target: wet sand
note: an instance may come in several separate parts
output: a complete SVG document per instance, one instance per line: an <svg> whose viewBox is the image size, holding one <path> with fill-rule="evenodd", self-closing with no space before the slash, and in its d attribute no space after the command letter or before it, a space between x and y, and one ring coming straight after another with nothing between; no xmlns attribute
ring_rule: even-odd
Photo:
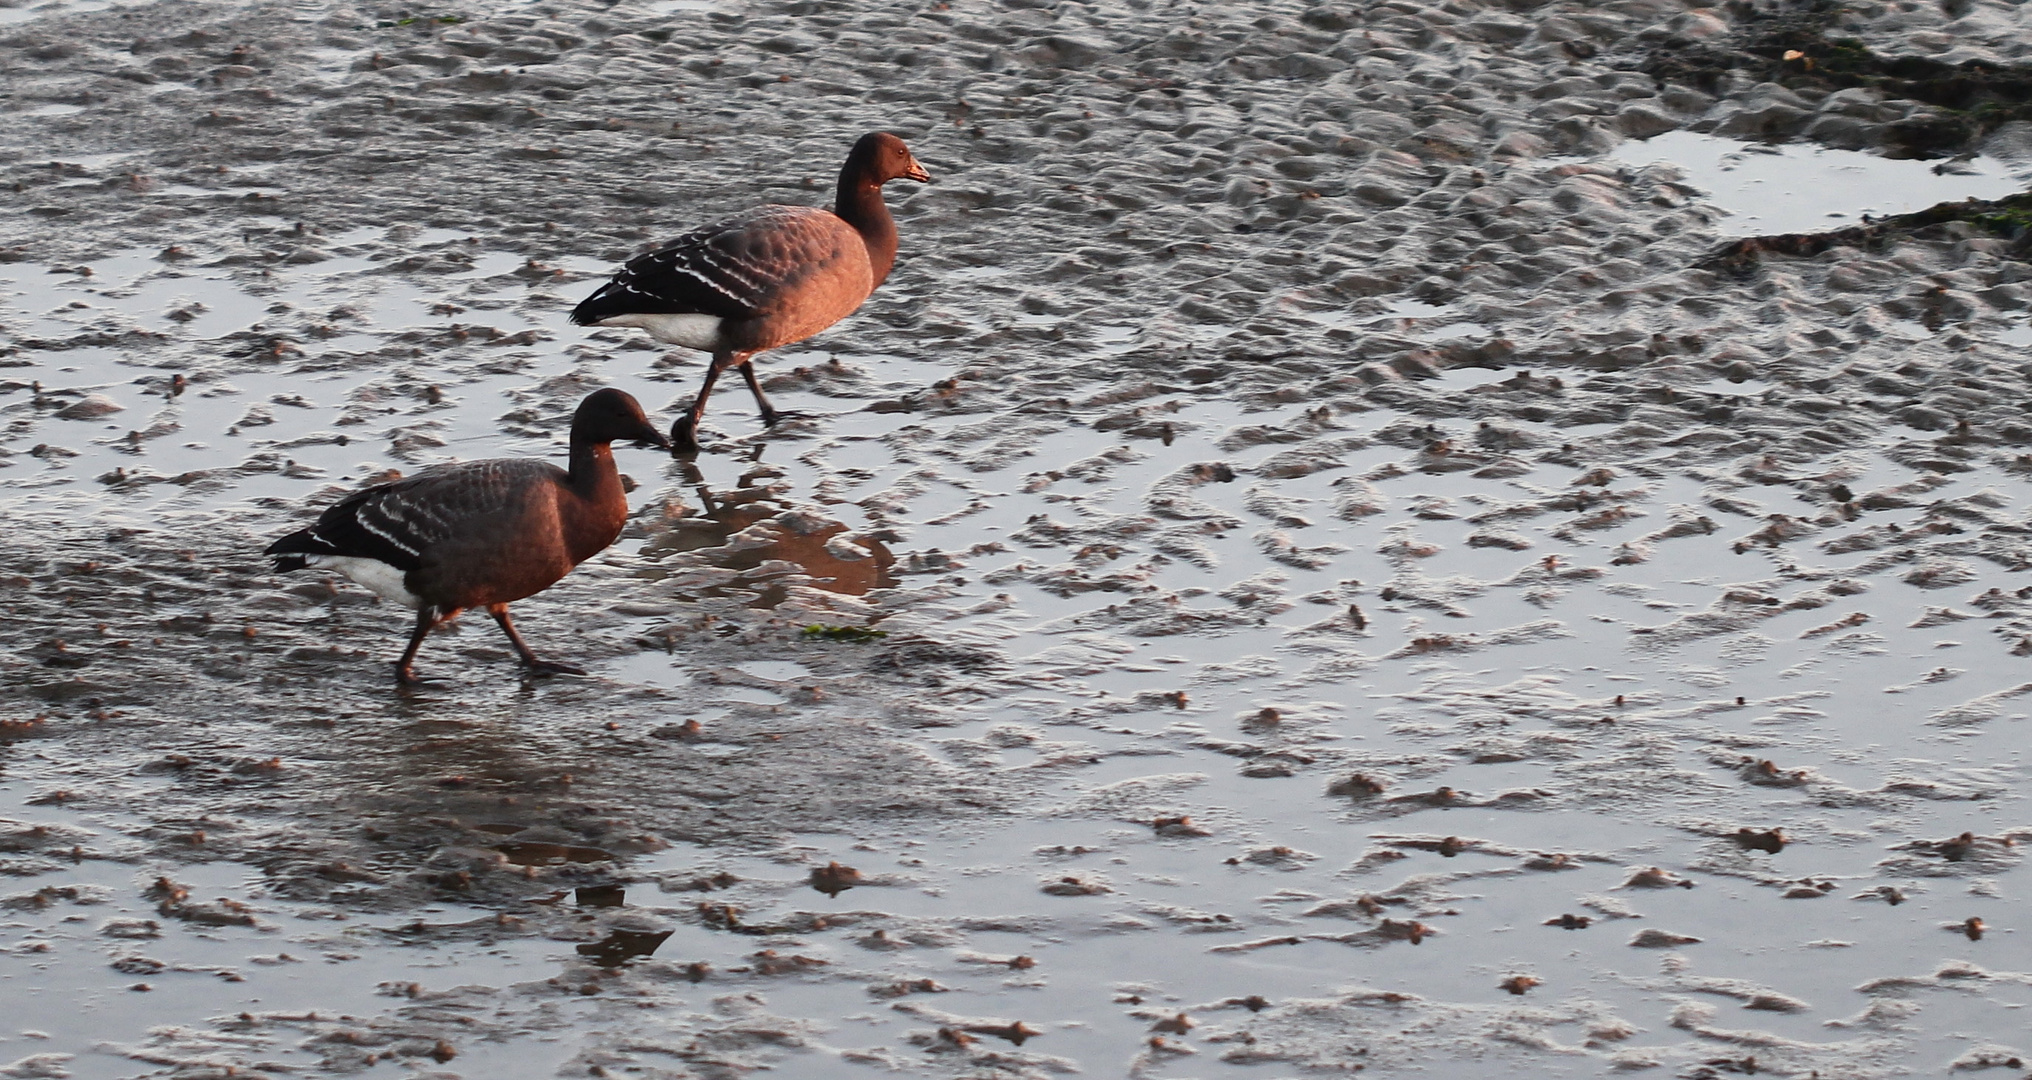
<svg viewBox="0 0 2032 1080"><path fill-rule="evenodd" d="M54 5L0 10L0 493L11 541L0 553L0 1075L413 1075L1248 1076L1374 1073L1884 1076L2025 1066L2028 657L2026 254L2008 237L1959 223L1725 269L1706 262L1767 206L1654 149L1698 135L1894 153L1956 119L1938 106L1850 89L1815 97L1746 71L1677 81L1651 72L1771 31L1763 14L1667 4L1107 5L534 4L491 16L321 5ZM452 458L560 455L570 407L592 386L621 386L666 420L695 390L700 358L566 325L568 307L643 245L763 199L820 204L851 138L878 126L904 134L939 183L891 193L904 241L896 274L852 320L757 363L775 403L813 416L764 434L734 391L718 397L695 466L623 449L637 513L621 543L516 612L534 647L597 673L525 682L485 619L432 639L418 666L444 684L398 693L387 673L408 621L349 584L270 573L258 550L358 482ZM1856 4L1827 29L1884 54L2020 65L2031 40L2016 6ZM1926 167L1984 197L2026 186L2032 126L2009 120ZM1893 184L1827 186L1830 228L1892 211Z"/></svg>

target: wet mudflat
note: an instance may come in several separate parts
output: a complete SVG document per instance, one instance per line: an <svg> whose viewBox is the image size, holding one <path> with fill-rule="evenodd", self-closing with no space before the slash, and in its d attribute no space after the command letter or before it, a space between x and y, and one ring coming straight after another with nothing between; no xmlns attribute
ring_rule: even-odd
<svg viewBox="0 0 2032 1080"><path fill-rule="evenodd" d="M0 570L3 1070L18 1075L874 1076L1098 1076L1899 1074L2026 1070L2028 599L2025 255L2009 234L1961 223L1726 272L1699 265L1726 240L1778 228L1742 176L1771 157L1830 170L1794 209L1831 227L1905 209L1917 163L1948 198L2020 191L2032 138L2013 121L1921 162L1872 157L1954 117L1887 91L1814 89L1781 70L1655 78L1646 51L1761 39L1764 15L1669 5L1101 6L533 5L494 16L356 7L55 4L7 11L0 285L0 501L11 529ZM895 196L904 260L861 315L758 366L775 401L812 417L761 433L737 392L718 399L696 463L620 449L637 513L619 545L516 611L531 643L596 675L525 682L485 620L433 638L418 667L445 683L398 693L387 675L408 620L348 584L269 573L257 550L353 484L449 458L560 454L570 408L592 386L622 386L667 420L694 390L698 359L565 325L568 307L637 246L763 198L818 203L851 136L877 125L904 133L940 183ZM1957 62L2023 63L2018 8L1977 3L1960 12L1854 4L1826 34Z"/></svg>

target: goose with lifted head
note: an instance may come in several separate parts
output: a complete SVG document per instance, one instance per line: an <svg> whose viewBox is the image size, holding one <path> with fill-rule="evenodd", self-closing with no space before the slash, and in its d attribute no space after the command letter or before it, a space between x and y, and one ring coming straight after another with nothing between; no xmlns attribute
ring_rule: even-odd
<svg viewBox="0 0 2032 1080"><path fill-rule="evenodd" d="M758 352L807 339L853 312L890 273L899 246L896 227L881 194L884 183L897 178L929 183L930 177L897 136L875 131L856 141L840 173L833 209L769 204L683 235L660 248L636 257L570 314L573 324L641 328L658 341L711 353L713 360L693 405L670 431L674 451L696 452L696 432L715 381L726 370L738 367L755 398L764 425L772 426L785 416L768 404L749 361Z"/></svg>
<svg viewBox="0 0 2032 1080"><path fill-rule="evenodd" d="M606 388L585 397L572 417L568 469L535 459L492 459L432 466L406 478L361 489L326 509L314 525L283 537L266 548L279 572L308 568L337 570L385 599L417 610L415 629L395 669L399 683L418 683L411 665L428 632L469 608L485 607L502 629L523 664L534 674L586 674L580 667L538 659L510 620L508 605L545 589L618 538L629 508L609 445L627 439L669 448L631 394Z"/></svg>

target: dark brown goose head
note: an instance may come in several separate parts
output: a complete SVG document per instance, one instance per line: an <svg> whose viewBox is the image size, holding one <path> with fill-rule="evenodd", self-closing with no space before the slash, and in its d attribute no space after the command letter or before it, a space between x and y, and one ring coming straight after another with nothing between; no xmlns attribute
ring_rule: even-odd
<svg viewBox="0 0 2032 1080"><path fill-rule="evenodd" d="M841 172L840 185L843 192L851 185L868 184L878 187L892 179L907 179L927 183L932 182L929 173L920 165L900 138L887 132L871 132L861 137L852 148Z"/></svg>
<svg viewBox="0 0 2032 1080"><path fill-rule="evenodd" d="M632 395L616 389L606 388L594 392L583 399L574 414L570 437L573 446L608 444L619 441L632 441L665 449L670 447L665 435L649 422L639 403Z"/></svg>

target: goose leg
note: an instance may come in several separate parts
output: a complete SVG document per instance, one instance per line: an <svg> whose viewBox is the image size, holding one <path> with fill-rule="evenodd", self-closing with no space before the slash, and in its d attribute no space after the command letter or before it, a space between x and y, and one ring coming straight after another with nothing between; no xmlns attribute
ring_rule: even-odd
<svg viewBox="0 0 2032 1080"><path fill-rule="evenodd" d="M765 396L752 366L751 360L743 360L740 369L748 387L756 400L761 419L765 426L772 428L782 420L803 418L804 414L794 411L779 411L772 406Z"/></svg>
<svg viewBox="0 0 2032 1080"><path fill-rule="evenodd" d="M715 353L700 390L687 414L674 422L670 435L673 455L695 454L700 450L695 434L700 423L711 391L720 374L729 367L746 363L747 354L722 351Z"/></svg>
<svg viewBox="0 0 2032 1080"><path fill-rule="evenodd" d="M440 612L437 608L426 605L418 609L416 625L404 653L395 663L395 673L398 684L406 686L420 685L433 681L419 677L413 671L413 662L423 642L429 633L439 625L457 615L460 609L453 609L448 612Z"/></svg>
<svg viewBox="0 0 2032 1080"><path fill-rule="evenodd" d="M562 674L585 675L586 670L572 665L539 659L527 645L513 624L506 603L489 604L487 609L509 640L522 662L532 673L541 675Z"/></svg>

